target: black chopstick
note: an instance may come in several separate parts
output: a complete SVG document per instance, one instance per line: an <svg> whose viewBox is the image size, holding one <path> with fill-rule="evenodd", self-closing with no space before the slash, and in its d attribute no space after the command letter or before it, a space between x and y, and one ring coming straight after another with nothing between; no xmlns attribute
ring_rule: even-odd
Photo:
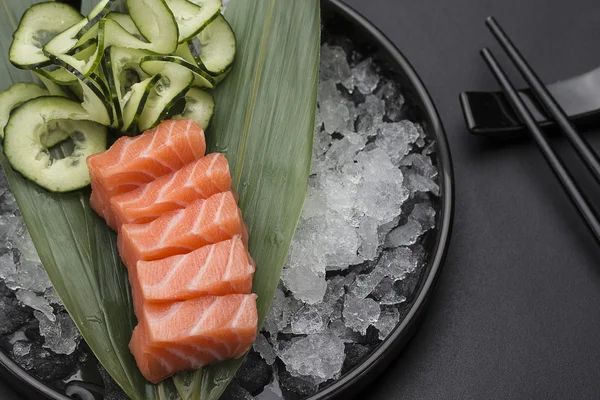
<svg viewBox="0 0 600 400"><path fill-rule="evenodd" d="M532 135L550 166L557 177L595 236L598 242L600 242L600 225L597 214L591 206L589 201L581 190L565 167L563 163L551 147L544 134L538 125L531 112L524 103L489 49L485 48L481 52L482 56L505 93L514 110Z"/></svg>
<svg viewBox="0 0 600 400"><path fill-rule="evenodd" d="M500 26L494 17L487 17L486 24L494 36L500 44L528 84L538 100L568 138L598 183L600 183L600 159L598 155L590 146L586 141L576 130L574 126L569 120L567 114L550 93L546 86L532 69L508 36Z"/></svg>

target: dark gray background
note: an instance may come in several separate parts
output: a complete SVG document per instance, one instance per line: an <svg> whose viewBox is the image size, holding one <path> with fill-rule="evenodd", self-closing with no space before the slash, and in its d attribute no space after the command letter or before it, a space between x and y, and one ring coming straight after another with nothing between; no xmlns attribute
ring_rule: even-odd
<svg viewBox="0 0 600 400"><path fill-rule="evenodd" d="M465 129L457 98L461 90L493 90L496 84L478 55L479 48L486 45L499 52L483 23L486 15L496 16L544 80L552 81L578 74L600 65L600 2L593 0L346 0L388 35L407 56L421 76L439 109L448 134L454 161L457 193L455 223L450 251L434 298L423 324L408 347L381 378L361 398L377 399L600 399L600 250L584 226L534 145L528 141L501 145L469 136ZM560 139L553 141L574 168L576 176L584 178L585 174L566 142ZM0 382L0 400L19 399ZM587 135L595 146L600 149L600 131ZM594 190L592 198L600 199L600 190ZM583 179L584 186L592 186L589 179Z"/></svg>

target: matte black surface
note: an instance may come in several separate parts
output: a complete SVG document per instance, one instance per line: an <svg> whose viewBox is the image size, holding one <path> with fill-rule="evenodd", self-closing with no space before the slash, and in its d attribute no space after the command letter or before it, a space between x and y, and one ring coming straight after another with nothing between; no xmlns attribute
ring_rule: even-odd
<svg viewBox="0 0 600 400"><path fill-rule="evenodd" d="M498 90L497 85L478 55L479 49L487 45L497 49L484 24L485 16L495 15L519 42L521 50L542 78L549 82L585 72L600 65L600 3L596 0L346 0L383 30L407 56L427 86L441 114L451 144L456 177L456 214L450 253L424 322L405 351L361 398L368 399L598 399L600 392L600 251L534 144L528 141L502 146L468 134L460 109L458 93L464 90ZM566 140L552 140L563 152L582 177L587 173L573 155ZM588 135L592 144L600 149L600 132ZM0 383L0 399L14 400L4 390ZM592 198L600 200L600 190L594 190ZM584 180L583 186L591 185L591 180Z"/></svg>

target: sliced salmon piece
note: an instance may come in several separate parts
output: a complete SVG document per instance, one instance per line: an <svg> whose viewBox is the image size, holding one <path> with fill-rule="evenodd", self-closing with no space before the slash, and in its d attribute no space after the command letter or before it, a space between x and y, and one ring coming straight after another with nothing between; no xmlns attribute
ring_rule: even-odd
<svg viewBox="0 0 600 400"><path fill-rule="evenodd" d="M242 357L253 343L257 332L257 323L256 294L239 295L205 296L197 299L163 305L145 305L139 318L140 322L130 342L130 349L143 375L151 382L156 383L181 370L196 369L213 362Z"/></svg>
<svg viewBox="0 0 600 400"><path fill-rule="evenodd" d="M188 370L195 370L214 362L218 359L209 352L205 352L193 345L174 345L170 348L151 347L147 345L145 329L138 325L133 332L129 347L136 360L138 367L145 378L152 383L156 384L168 378L178 372Z"/></svg>
<svg viewBox="0 0 600 400"><path fill-rule="evenodd" d="M135 190L127 192L112 198L110 203L116 219L117 228L126 223L147 223L170 211L187 207L192 202L199 199L206 199L215 194L231 190L231 177L227 160L222 154L214 153L188 164L181 169L163 176Z"/></svg>
<svg viewBox="0 0 600 400"><path fill-rule="evenodd" d="M242 236L247 233L240 211L231 192L224 192L212 196L208 199L197 200L184 209L172 211L147 224L122 224L118 239L118 246L121 257L125 265L128 269L139 261L153 261L180 254L186 254L204 246L230 239L237 235Z"/></svg>
<svg viewBox="0 0 600 400"><path fill-rule="evenodd" d="M170 120L163 122L156 127L136 137L120 137L107 151L89 156L87 162L89 168L92 187L91 207L106 220L113 229L117 226L110 205L110 200L113 196L133 190L164 175L180 169L185 165L205 155L206 145L203 130L198 124L191 120Z"/></svg>
<svg viewBox="0 0 600 400"><path fill-rule="evenodd" d="M206 246L187 254L170 257L155 261L139 261L136 265L129 269L130 278L136 310L146 303L164 303L186 300L208 295L250 294L252 287L252 280L255 269L254 262L250 256L240 236L233 239Z"/></svg>

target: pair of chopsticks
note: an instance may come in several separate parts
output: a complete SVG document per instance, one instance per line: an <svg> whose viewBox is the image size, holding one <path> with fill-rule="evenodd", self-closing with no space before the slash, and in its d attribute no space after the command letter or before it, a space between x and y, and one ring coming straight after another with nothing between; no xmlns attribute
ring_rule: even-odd
<svg viewBox="0 0 600 400"><path fill-rule="evenodd" d="M546 160L561 183L563 187L595 236L600 243L600 224L598 216L585 195L575 181L559 157L551 147L544 133L506 75L489 49L484 47L480 53L503 90L514 110L533 137L543 154ZM489 16L485 22L492 33L531 88L537 99L567 137L598 183L600 183L600 160L597 154L577 131L574 126L569 120L566 113L554 98L494 18Z"/></svg>

